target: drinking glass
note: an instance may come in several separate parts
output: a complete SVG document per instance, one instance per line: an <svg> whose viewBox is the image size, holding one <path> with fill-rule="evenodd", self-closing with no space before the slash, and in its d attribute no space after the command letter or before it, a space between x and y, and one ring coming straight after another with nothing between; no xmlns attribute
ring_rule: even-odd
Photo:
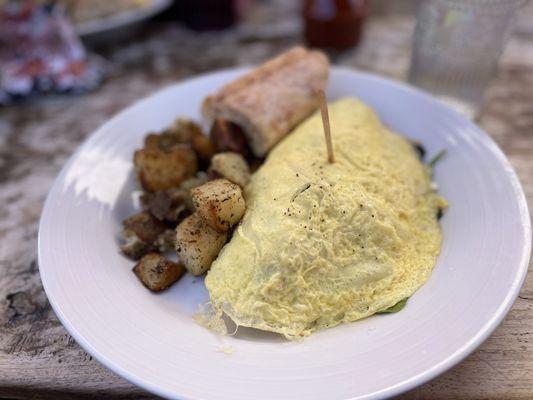
<svg viewBox="0 0 533 400"><path fill-rule="evenodd" d="M416 27L413 39L413 47L409 77L409 82L430 92L470 118L474 118L479 110L485 89L496 69L497 63L511 30L517 9L528 0L421 0L418 6Z"/></svg>

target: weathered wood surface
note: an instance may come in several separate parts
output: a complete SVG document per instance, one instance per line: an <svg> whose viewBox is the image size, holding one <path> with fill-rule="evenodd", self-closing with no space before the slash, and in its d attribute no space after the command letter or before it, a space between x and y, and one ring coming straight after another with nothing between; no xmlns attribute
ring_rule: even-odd
<svg viewBox="0 0 533 400"><path fill-rule="evenodd" d="M290 17L297 11L280 0L256 7L238 30L222 34L195 35L169 24L161 24L148 34L131 44L105 50L105 56L113 61L113 75L101 89L89 95L48 99L19 107L0 110L0 398L116 398L141 399L153 397L106 370L79 347L59 323L48 303L40 282L36 260L37 226L42 205L51 183L68 156L87 135L119 110L140 98L164 86L194 74L219 68L258 62L299 41L299 20ZM402 397L406 399L533 399L533 274L529 273L519 298L504 322L482 346L458 366L440 377ZM530 210L533 205L533 25L533 4L522 12L521 21L503 57L500 69L490 88L480 123L503 149L516 169L526 192ZM408 65L413 16L388 13L374 17L368 22L365 40L359 49L339 57L335 62L403 80Z"/></svg>

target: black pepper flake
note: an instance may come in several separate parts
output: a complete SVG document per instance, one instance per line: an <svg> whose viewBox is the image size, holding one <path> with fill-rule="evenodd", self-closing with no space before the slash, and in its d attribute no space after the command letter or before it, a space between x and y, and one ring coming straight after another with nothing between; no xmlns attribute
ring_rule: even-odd
<svg viewBox="0 0 533 400"><path fill-rule="evenodd" d="M300 174L296 173L296 177L299 177L299 175Z"/></svg>
<svg viewBox="0 0 533 400"><path fill-rule="evenodd" d="M373 214L370 216L373 218L376 216Z"/></svg>

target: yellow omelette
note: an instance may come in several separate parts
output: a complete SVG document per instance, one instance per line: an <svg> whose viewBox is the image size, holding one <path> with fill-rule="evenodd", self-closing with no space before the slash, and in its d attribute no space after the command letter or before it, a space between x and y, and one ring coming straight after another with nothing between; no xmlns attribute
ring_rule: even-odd
<svg viewBox="0 0 533 400"><path fill-rule="evenodd" d="M446 204L431 187L431 170L422 163L413 147L407 140L383 126L372 109L356 99L346 98L330 104L329 108L335 163L328 164L323 130L320 114L316 113L300 125L271 152L263 165L253 176L245 191L247 210L241 223L212 266L205 281L216 314L225 314L238 325L279 333L290 339L306 336L319 329L357 320L388 308L413 294L430 276L440 250L441 234L437 217L438 209Z"/></svg>

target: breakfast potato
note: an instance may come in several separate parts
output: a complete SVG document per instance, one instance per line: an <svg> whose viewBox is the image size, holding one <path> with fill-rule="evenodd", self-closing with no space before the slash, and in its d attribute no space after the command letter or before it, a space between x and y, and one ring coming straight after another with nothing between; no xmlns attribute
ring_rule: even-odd
<svg viewBox="0 0 533 400"><path fill-rule="evenodd" d="M121 251L128 257L134 260L138 260L139 259L146 254L154 250L154 245L145 242L138 237L137 234L130 229L124 229L122 232L122 238L124 243L120 245Z"/></svg>
<svg viewBox="0 0 533 400"><path fill-rule="evenodd" d="M221 232L227 231L234 225L239 222L244 214L246 207L241 188L237 185L226 179L218 179L208 182L191 190L192 200L198 214L214 229Z"/></svg>
<svg viewBox="0 0 533 400"><path fill-rule="evenodd" d="M120 247L123 253L128 257L136 260L155 249L154 244L160 235L164 233L167 228L165 224L157 219L148 212L142 212L131 216L124 220L123 223L124 228L122 232L122 237L124 242Z"/></svg>
<svg viewBox="0 0 533 400"><path fill-rule="evenodd" d="M134 155L134 164L141 184L144 189L151 192L168 189L174 187L178 187L184 180L194 176L198 168L197 156L190 146L184 145L180 145L179 147L175 147L168 151L153 148L137 150Z"/></svg>
<svg viewBox="0 0 533 400"><path fill-rule="evenodd" d="M225 243L228 237L228 232L219 232L210 227L202 217L198 213L194 213L185 219L176 229L176 251L179 258L187 270L192 274L197 276L206 272L218 255Z"/></svg>
<svg viewBox="0 0 533 400"><path fill-rule="evenodd" d="M124 230L129 230L136 234L139 238L141 240L146 243L151 244L156 240L158 236L166 230L166 225L162 222L158 220L148 212L144 211L126 218L123 222Z"/></svg>
<svg viewBox="0 0 533 400"><path fill-rule="evenodd" d="M159 252L164 253L174 251L175 247L175 229L167 229L157 237L157 238L154 242L154 246Z"/></svg>
<svg viewBox="0 0 533 400"><path fill-rule="evenodd" d="M215 147L213 143L209 137L202 134L198 134L192 138L191 144L193 148L197 154L200 160L207 166L212 158L216 151Z"/></svg>
<svg viewBox="0 0 533 400"><path fill-rule="evenodd" d="M159 149L159 143L161 135L156 133L148 133L144 140L144 148L149 149Z"/></svg>
<svg viewBox="0 0 533 400"><path fill-rule="evenodd" d="M204 135L200 126L189 118L179 117L174 122L170 127L162 133L168 137L172 137L176 140L183 143L191 143L194 136Z"/></svg>
<svg viewBox="0 0 533 400"><path fill-rule="evenodd" d="M250 178L250 169L248 164L242 155L232 152L224 152L216 154L212 157L209 172L213 177L220 177L225 178L234 183L242 187L244 187L248 182Z"/></svg>
<svg viewBox="0 0 533 400"><path fill-rule="evenodd" d="M177 118L173 124L162 132L158 134L156 133L151 133L146 136L144 142L144 148L158 149L166 151L169 151L173 148L183 144L192 144L194 138L204 136L200 126L191 120L186 118Z"/></svg>
<svg viewBox="0 0 533 400"><path fill-rule="evenodd" d="M184 204L189 211L194 212L195 210L191 195L191 190L206 183L208 180L208 175L204 172L199 172L195 177L185 180L180 186L179 190L183 198Z"/></svg>
<svg viewBox="0 0 533 400"><path fill-rule="evenodd" d="M185 272L184 266L180 264L172 262L161 255L156 253L150 253L146 255L134 266L133 271L135 274L146 287L152 291L157 292L161 291L167 288L177 281Z"/></svg>
<svg viewBox="0 0 533 400"><path fill-rule="evenodd" d="M144 193L141 199L143 206L156 218L161 221L166 221L172 223L176 222L184 218L187 214L187 209L185 203L185 198L187 195L184 191L179 188L172 188L164 191L159 191L152 193Z"/></svg>

